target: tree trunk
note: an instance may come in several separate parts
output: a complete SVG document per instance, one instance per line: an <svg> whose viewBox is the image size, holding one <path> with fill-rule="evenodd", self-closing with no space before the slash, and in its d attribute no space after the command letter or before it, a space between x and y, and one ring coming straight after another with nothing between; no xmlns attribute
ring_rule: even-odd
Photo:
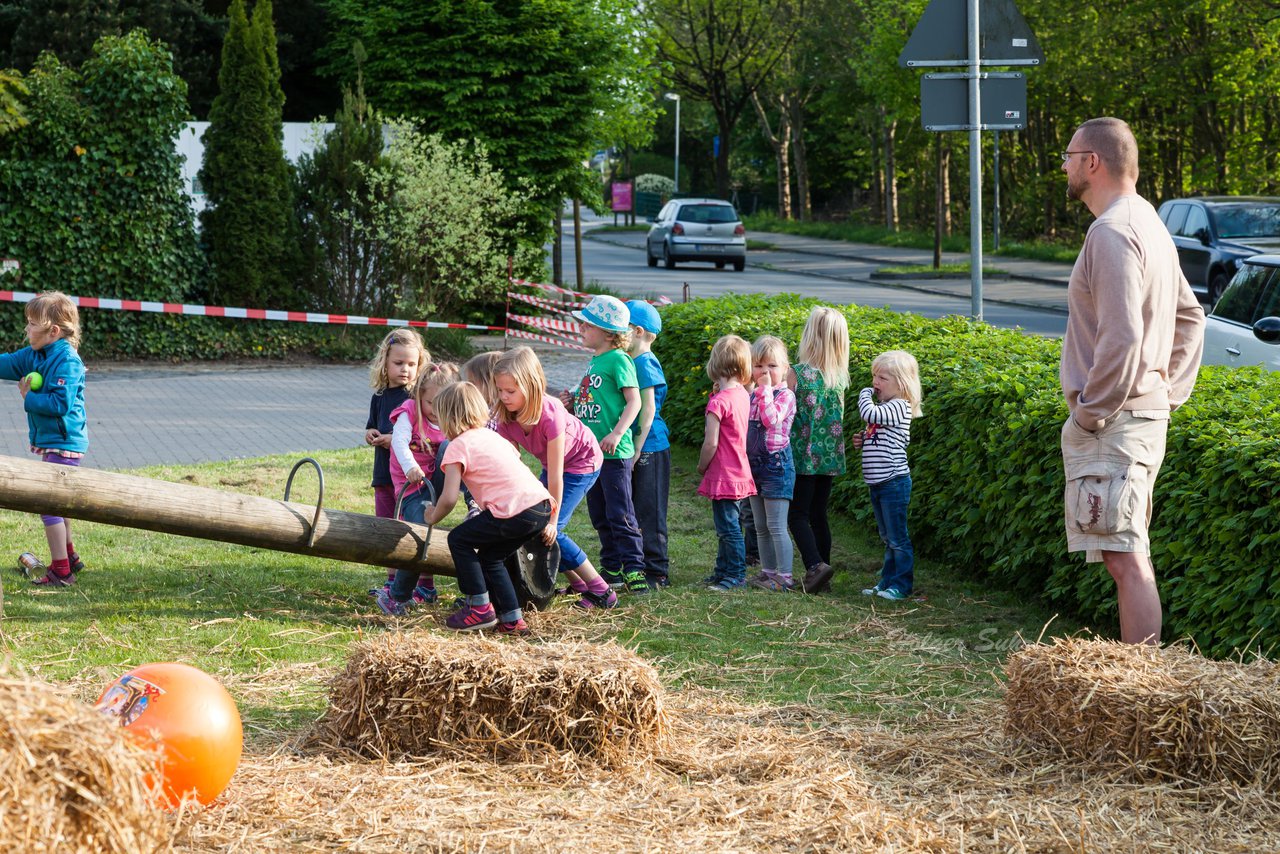
<svg viewBox="0 0 1280 854"><path fill-rule="evenodd" d="M774 150L779 218L786 220L792 219L790 176L790 145L791 141L790 118L785 102L785 96L778 96L781 103L778 128L776 134L758 93L753 92L751 98L765 139Z"/></svg>
<svg viewBox="0 0 1280 854"><path fill-rule="evenodd" d="M884 183L885 199L884 210L886 227L891 231L897 231L899 223L898 208L898 193L895 156L896 152L895 148L896 120L884 120L884 111L882 107L881 112L883 122L884 154L884 165L885 179Z"/></svg>
<svg viewBox="0 0 1280 854"><path fill-rule="evenodd" d="M953 226L951 206L951 185L950 180L951 158L951 147L948 140L944 139L941 152L942 212L942 225L945 236L950 237L953 232Z"/></svg>
<svg viewBox="0 0 1280 854"><path fill-rule="evenodd" d="M717 124L719 132L719 149L715 156L715 176L717 197L726 200L730 198L729 151L733 123L727 114L717 114Z"/></svg>
<svg viewBox="0 0 1280 854"><path fill-rule="evenodd" d="M804 118L803 104L792 104L791 129L793 142L792 151L795 165L796 181L796 211L799 220L808 221L812 216L811 194L806 150L803 136Z"/></svg>

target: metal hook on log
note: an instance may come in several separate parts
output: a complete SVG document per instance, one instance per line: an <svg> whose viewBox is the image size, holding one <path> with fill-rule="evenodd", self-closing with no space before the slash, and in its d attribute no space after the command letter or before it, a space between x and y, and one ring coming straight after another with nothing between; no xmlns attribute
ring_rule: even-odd
<svg viewBox="0 0 1280 854"><path fill-rule="evenodd" d="M394 516L395 520L402 520L402 506L405 493L413 484L406 481L397 492ZM419 560L426 560L434 524L427 524L427 535L420 545ZM436 498L433 488L429 480L424 479L419 485L421 489L425 489L428 497L428 506L434 506Z"/></svg>
<svg viewBox="0 0 1280 854"><path fill-rule="evenodd" d="M300 467L308 463L315 468L318 477L319 491L316 502L315 511L309 533L307 544L309 548L314 546L319 520L322 510L324 491L324 476L321 466L315 459L308 457L300 460L294 465L287 479L283 500L287 502L289 501L293 480ZM425 550L421 553L425 556Z"/></svg>

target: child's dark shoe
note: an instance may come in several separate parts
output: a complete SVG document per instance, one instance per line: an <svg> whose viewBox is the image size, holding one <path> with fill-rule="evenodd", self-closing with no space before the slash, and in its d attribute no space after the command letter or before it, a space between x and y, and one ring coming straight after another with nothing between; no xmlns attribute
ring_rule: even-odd
<svg viewBox="0 0 1280 854"><path fill-rule="evenodd" d="M37 578L32 581L33 585L55 588L69 587L76 583L76 576L71 572L61 574L50 568L44 576Z"/></svg>
<svg viewBox="0 0 1280 854"><path fill-rule="evenodd" d="M801 589L808 594L814 594L828 587L834 573L834 569L826 563L818 563L807 570L805 575L801 582Z"/></svg>
<svg viewBox="0 0 1280 854"><path fill-rule="evenodd" d="M436 587L426 587L419 585L413 590L412 597L413 601L417 604L435 604L439 597Z"/></svg>
<svg viewBox="0 0 1280 854"><path fill-rule="evenodd" d="M574 607L587 611L596 610L606 610L616 608L618 601L617 594L610 588L603 593L594 593L588 590L583 592L578 602L574 603Z"/></svg>
<svg viewBox="0 0 1280 854"><path fill-rule="evenodd" d="M85 563L77 553L73 552L68 555L70 568L73 573L78 574L86 569Z"/></svg>
<svg viewBox="0 0 1280 854"><path fill-rule="evenodd" d="M632 570L625 573L625 587L626 591L632 594L647 594L651 591L649 585L642 571L638 570Z"/></svg>
<svg viewBox="0 0 1280 854"><path fill-rule="evenodd" d="M446 626L451 629L459 631L473 631L491 628L498 624L497 615L491 603L479 607L465 604L446 619Z"/></svg>
<svg viewBox="0 0 1280 854"><path fill-rule="evenodd" d="M410 603L406 602L400 602L393 597L389 588L382 588L377 591L375 595L375 600L379 608L385 615L395 617L402 617L407 615Z"/></svg>

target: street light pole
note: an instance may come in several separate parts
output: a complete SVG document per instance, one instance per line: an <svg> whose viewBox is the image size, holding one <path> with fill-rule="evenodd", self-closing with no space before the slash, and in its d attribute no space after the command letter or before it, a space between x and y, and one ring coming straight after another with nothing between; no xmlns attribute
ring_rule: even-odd
<svg viewBox="0 0 1280 854"><path fill-rule="evenodd" d="M675 140L674 173L675 194L679 195L679 163L680 141L680 103L681 99L680 94L669 92L664 95L665 100L671 100L675 102L676 109L675 116Z"/></svg>

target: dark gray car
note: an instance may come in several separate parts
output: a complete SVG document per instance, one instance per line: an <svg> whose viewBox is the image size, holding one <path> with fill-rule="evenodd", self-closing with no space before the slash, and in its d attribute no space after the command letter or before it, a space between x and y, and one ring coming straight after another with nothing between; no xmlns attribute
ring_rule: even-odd
<svg viewBox="0 0 1280 854"><path fill-rule="evenodd" d="M1169 200L1160 206L1159 213L1173 237L1184 275L1193 289L1212 305L1216 303L1244 259L1262 253L1280 253L1280 197L1206 196L1193 198Z"/></svg>
<svg viewBox="0 0 1280 854"><path fill-rule="evenodd" d="M668 202L654 219L647 237L646 250L648 266L655 267L660 259L668 269L673 269L678 262L693 261L714 262L718 270L731 263L737 272L745 269L746 243L745 230L733 205L722 200L702 198L698 199L678 199Z"/></svg>

